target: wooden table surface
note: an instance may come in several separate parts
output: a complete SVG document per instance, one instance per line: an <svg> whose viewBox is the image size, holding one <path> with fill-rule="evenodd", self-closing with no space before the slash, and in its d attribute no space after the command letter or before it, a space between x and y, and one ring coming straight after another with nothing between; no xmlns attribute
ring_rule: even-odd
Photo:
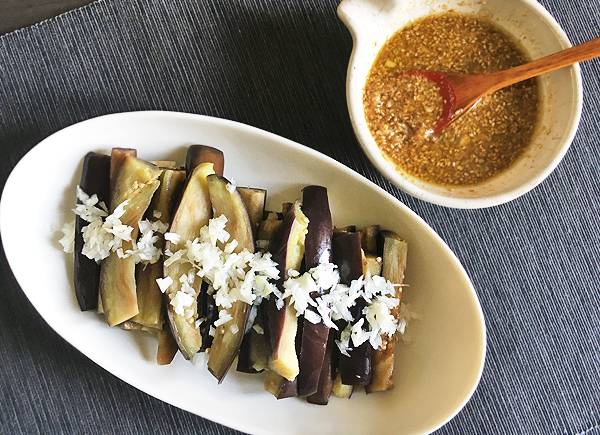
<svg viewBox="0 0 600 435"><path fill-rule="evenodd" d="M0 35L35 23L57 15L74 8L90 3L93 0L0 0Z"/></svg>

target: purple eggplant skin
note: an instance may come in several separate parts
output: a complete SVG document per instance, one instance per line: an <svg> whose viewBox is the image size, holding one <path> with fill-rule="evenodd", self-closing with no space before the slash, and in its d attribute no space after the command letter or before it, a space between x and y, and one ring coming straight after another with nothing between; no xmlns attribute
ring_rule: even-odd
<svg viewBox="0 0 600 435"><path fill-rule="evenodd" d="M359 278L363 273L362 253L361 244L361 233L343 232L341 233L334 233L332 245L333 247L333 261L338 267L340 274L340 281L344 284L350 284L351 281ZM369 342L366 342L351 351L351 356L340 355L339 364L339 369L342 381L346 385L369 385L372 374L372 347ZM351 311L355 320L359 319L366 304L363 299L359 299Z"/></svg>
<svg viewBox="0 0 600 435"><path fill-rule="evenodd" d="M98 303L100 270L100 264L82 254L83 238L81 231L89 223L77 216L75 226L74 265L74 284L77 301L82 311L95 310ZM90 152L84 156L81 179L79 185L82 190L90 195L96 194L101 201L108 205L110 192L110 178L111 156Z"/></svg>
<svg viewBox="0 0 600 435"><path fill-rule="evenodd" d="M210 327L218 318L218 310L213 296L207 293L207 284L203 283L199 295L197 303L198 303L198 310L199 318L203 318L205 319L199 327L200 333L202 337L202 344L200 348L200 353L211 347L213 338L209 333Z"/></svg>
<svg viewBox="0 0 600 435"><path fill-rule="evenodd" d="M303 189L302 206L302 210L309 220L308 231L305 241L305 256L304 256L306 268L310 269L317 266L321 263L331 261L332 238L333 228L331 213L329 206L327 190L325 187L312 185L314 186L308 186Z"/></svg>
<svg viewBox="0 0 600 435"><path fill-rule="evenodd" d="M303 328L301 341L302 343L299 355L299 361L300 371L298 377L298 394L301 396L311 395L317 392L321 373L321 369L323 365L326 351L327 342L329 335L329 328L322 323L314 324L305 319L303 323Z"/></svg>
<svg viewBox="0 0 600 435"><path fill-rule="evenodd" d="M283 399L297 396L297 380L290 381L278 375L277 373L269 371L266 376L265 381L265 389L278 399Z"/></svg>
<svg viewBox="0 0 600 435"><path fill-rule="evenodd" d="M352 232L334 232L332 239L332 253L333 263L337 265L339 271L341 283L349 285L351 281L359 278L363 273L363 268L361 246L361 237L360 233Z"/></svg>
<svg viewBox="0 0 600 435"><path fill-rule="evenodd" d="M245 334L238 356L237 371L250 374L255 374L263 372L268 366L268 358L270 353L270 349L267 342L267 338L263 333L262 335L251 329L248 333Z"/></svg>
<svg viewBox="0 0 600 435"><path fill-rule="evenodd" d="M254 374L259 372L253 368L252 362L250 358L250 353L254 336L252 330L247 332L243 339L241 344L237 362L236 370L243 373Z"/></svg>
<svg viewBox="0 0 600 435"><path fill-rule="evenodd" d="M317 266L321 263L330 262L332 242L333 226L326 187L313 185L303 188L302 207L303 211L309 220L308 231L305 241L305 250L304 261L307 270ZM324 360L329 332L329 328L322 323L314 324L304 319L299 356L299 363L300 371L297 379L299 396L311 395L317 392L321 370ZM313 300L319 294L312 294Z"/></svg>
<svg viewBox="0 0 600 435"><path fill-rule="evenodd" d="M332 392L334 367L333 358L333 351L335 346L335 331L328 330L328 336L325 353L318 380L317 388L316 392L308 396L307 397L307 402L312 404L323 405L327 405Z"/></svg>
<svg viewBox="0 0 600 435"><path fill-rule="evenodd" d="M284 379L281 384L279 392L277 396L276 395L277 399L282 399L286 398L295 397L298 395L297 390L297 380L289 381Z"/></svg>
<svg viewBox="0 0 600 435"><path fill-rule="evenodd" d="M224 165L224 156L223 152L215 148L205 145L192 145L188 147L186 158L186 169L188 176L192 173L193 169L201 163L208 162L213 163L213 168L216 174L223 177Z"/></svg>
<svg viewBox="0 0 600 435"><path fill-rule="evenodd" d="M256 366L259 362L256 357L262 357L267 364L270 351L268 333L268 328L266 324L267 301L264 301L258 308L254 324L261 326L263 329L263 334L259 334L251 328L245 335L238 356L237 371L245 373L254 374L262 372L264 369L257 370Z"/></svg>
<svg viewBox="0 0 600 435"><path fill-rule="evenodd" d="M364 386L370 384L372 376L372 367L373 349L369 342L367 341L351 351L350 356L340 355L339 368L343 384L356 386L360 385Z"/></svg>

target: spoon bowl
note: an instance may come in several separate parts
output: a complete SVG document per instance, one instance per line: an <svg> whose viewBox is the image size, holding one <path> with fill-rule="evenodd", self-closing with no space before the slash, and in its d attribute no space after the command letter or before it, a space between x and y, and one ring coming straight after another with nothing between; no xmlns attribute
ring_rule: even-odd
<svg viewBox="0 0 600 435"><path fill-rule="evenodd" d="M404 73L408 75L414 75L423 77L436 84L443 101L442 113L436 124L427 134L437 136L449 125L472 108L483 97L501 89L531 78L569 66L577 62L589 60L600 56L600 36L589 41L530 62L511 68L491 73L475 74L464 74L435 71L413 70Z"/></svg>

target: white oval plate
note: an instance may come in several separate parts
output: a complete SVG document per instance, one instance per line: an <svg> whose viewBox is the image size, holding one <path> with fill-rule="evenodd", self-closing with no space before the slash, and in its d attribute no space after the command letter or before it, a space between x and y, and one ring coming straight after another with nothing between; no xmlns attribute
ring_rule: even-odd
<svg viewBox="0 0 600 435"><path fill-rule="evenodd" d="M484 365L486 337L483 314L473 287L464 269L446 244L422 219L392 196L355 172L318 152L273 134L235 122L197 115L163 112L138 112L104 116L73 125L47 138L29 152L15 167L6 184L0 206L0 223L5 252L16 279L35 308L54 330L98 365L133 386L161 400L198 415L245 432L268 434L345 433L420 433L433 431L454 416L465 404L476 388ZM235 179L239 185L267 187L272 207L298 196L302 185L319 184L328 187L334 221L337 225L377 223L400 234L409 243L406 300L422 318L409 324L406 335L410 343L399 346L395 389L388 393L367 395L357 391L350 400L332 398L328 406L311 405L296 398L277 401L263 390L261 375L243 375L232 369L220 387L205 369L196 368L178 355L172 365L161 367L154 362L156 343L152 337L110 328L95 313L79 311L72 287L70 262L57 248L55 232L73 205L74 189L80 174L82 157L90 150L108 152L112 146L136 147L140 156L148 160L174 158L183 161L186 146L194 143L209 144L225 152L225 175Z"/></svg>

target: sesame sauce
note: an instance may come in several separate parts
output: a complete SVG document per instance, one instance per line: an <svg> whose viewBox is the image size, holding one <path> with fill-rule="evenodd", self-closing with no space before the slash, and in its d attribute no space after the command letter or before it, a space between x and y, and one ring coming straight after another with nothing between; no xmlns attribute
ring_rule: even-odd
<svg viewBox="0 0 600 435"><path fill-rule="evenodd" d="M537 80L533 79L505 88L485 97L472 109L443 130L439 136L427 135L442 114L443 103L438 86L423 76L406 74L406 70L422 70L467 73L480 73L497 71L527 62L527 56L508 35L484 18L448 12L423 18L400 30L386 42L375 60L366 82L363 98L365 114L371 134L386 157L401 170L413 176L435 184L448 185L472 185L486 181L511 165L524 151L531 141L538 117L539 103Z"/></svg>

